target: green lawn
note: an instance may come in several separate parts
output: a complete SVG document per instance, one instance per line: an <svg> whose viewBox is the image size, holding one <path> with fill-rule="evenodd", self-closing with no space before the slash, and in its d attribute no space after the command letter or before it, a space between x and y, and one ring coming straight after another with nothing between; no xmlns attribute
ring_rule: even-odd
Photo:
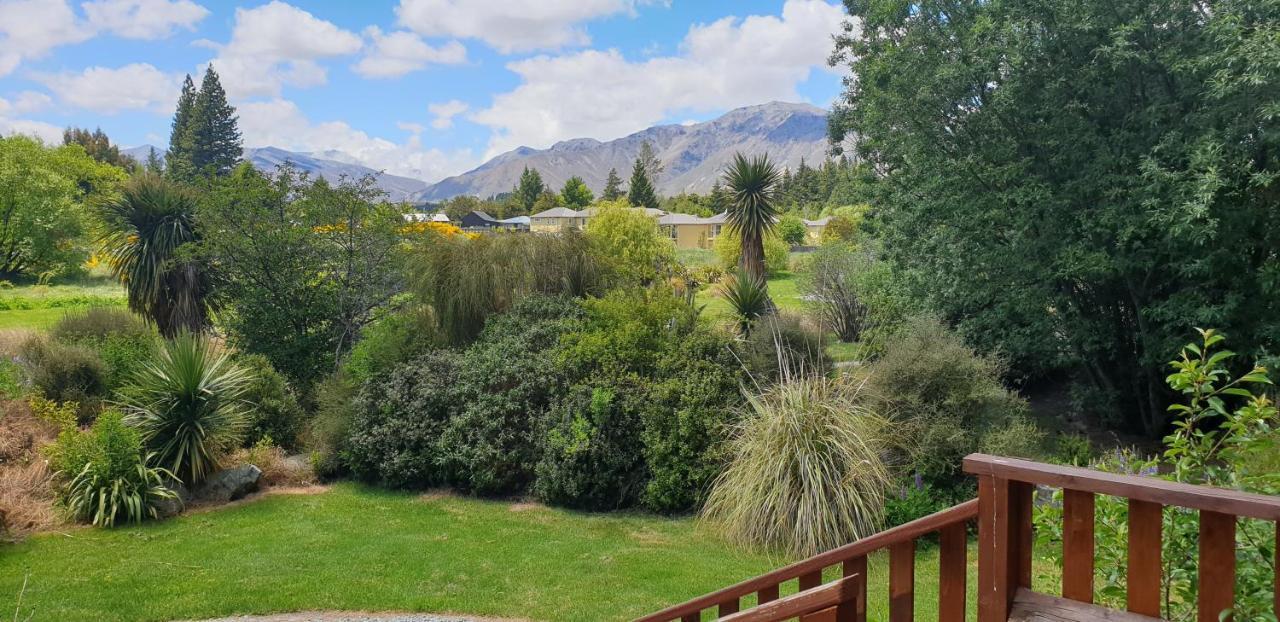
<svg viewBox="0 0 1280 622"><path fill-rule="evenodd" d="M785 272L767 278L769 294L780 309L795 312L804 311L805 303L800 294L794 274ZM718 286L710 285L700 290L697 295L697 302L705 306L704 314L714 318L727 318L731 317L732 312L727 302L718 294Z"/></svg>
<svg viewBox="0 0 1280 622"><path fill-rule="evenodd" d="M100 276L75 283L55 285L24 285L0 289L0 329L47 329L70 311L96 306L111 306L124 305L126 301L124 289L115 281Z"/></svg>
<svg viewBox="0 0 1280 622"><path fill-rule="evenodd" d="M34 309L0 310L0 329L26 329L41 330L48 329L73 308L40 308Z"/></svg>
<svg viewBox="0 0 1280 622"><path fill-rule="evenodd" d="M17 545L0 545L0 603L13 602L26 576L30 576L22 610L35 612L35 620L165 620L320 609L345 610L447 612L552 620L591 621L626 620L772 569L787 561L730 550L696 521L621 514L598 515L454 497L425 498L346 484L319 495L273 496L238 507L186 516L165 522L112 530L80 529L39 536ZM917 558L917 617L936 620L936 551L924 546ZM871 557L869 610L874 620L885 618L887 577L884 557Z"/></svg>

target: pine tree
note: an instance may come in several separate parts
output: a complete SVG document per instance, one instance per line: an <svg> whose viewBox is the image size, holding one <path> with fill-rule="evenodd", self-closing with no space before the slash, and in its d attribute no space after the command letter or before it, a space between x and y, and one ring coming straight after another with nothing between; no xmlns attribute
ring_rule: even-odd
<svg viewBox="0 0 1280 622"><path fill-rule="evenodd" d="M518 184L513 192L519 204L523 209L525 213L531 213L538 200L546 189L540 174L536 169L532 169L526 166L522 173Z"/></svg>
<svg viewBox="0 0 1280 622"><path fill-rule="evenodd" d="M189 73L184 81L172 124L168 152L166 156L166 173L172 178L178 180L189 180L193 178L195 170L193 163L192 130L192 117L196 101L196 91Z"/></svg>
<svg viewBox="0 0 1280 622"><path fill-rule="evenodd" d="M726 211L730 202L730 198L728 193L718 178L714 183L708 198L708 205L714 214L719 214Z"/></svg>
<svg viewBox="0 0 1280 622"><path fill-rule="evenodd" d="M164 169L164 162L155 148L151 147L149 150L147 158L144 164L144 169L148 172L154 174L160 174Z"/></svg>
<svg viewBox="0 0 1280 622"><path fill-rule="evenodd" d="M621 189L621 185L622 181L618 175L616 168L611 168L608 175L602 194L602 199L609 201L614 201L625 196Z"/></svg>
<svg viewBox="0 0 1280 622"><path fill-rule="evenodd" d="M240 160L243 149L235 108L228 103L225 92L212 65L205 72L200 90L196 97L192 113L193 120L191 130L193 151L191 160L195 171L204 174L223 175L230 172Z"/></svg>
<svg viewBox="0 0 1280 622"><path fill-rule="evenodd" d="M633 206L651 208L658 208L658 199L648 175L644 164L641 159L637 158L634 163L628 196L628 200Z"/></svg>
<svg viewBox="0 0 1280 622"><path fill-rule="evenodd" d="M641 147L638 157L644 168L646 175L651 183L656 182L665 170L665 166L661 162L656 155L651 144L647 141L643 141Z"/></svg>

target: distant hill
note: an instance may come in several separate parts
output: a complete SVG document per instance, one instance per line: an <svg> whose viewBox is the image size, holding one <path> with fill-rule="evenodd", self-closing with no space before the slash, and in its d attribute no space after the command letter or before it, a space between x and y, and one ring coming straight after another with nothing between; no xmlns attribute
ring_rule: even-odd
<svg viewBox="0 0 1280 622"><path fill-rule="evenodd" d="M260 170L271 172L286 162L292 162L297 169L333 181L341 177L356 178L369 174L377 176L377 185L388 194L389 200L396 202L410 200L428 188L429 184L421 180L382 173L376 170L355 164L315 156L308 153L293 152L273 147L245 148L243 157ZM141 162L145 161L152 146L143 145L121 151L136 158ZM164 155L164 150L156 148L158 153Z"/></svg>
<svg viewBox="0 0 1280 622"><path fill-rule="evenodd" d="M615 167L625 183L643 141L649 141L666 169L656 183L660 194L672 195L684 192L706 193L735 152L750 154L767 153L781 166L795 169L803 158L813 164L825 159L828 149L826 111L806 104L773 102L733 110L712 121L687 125L669 125L657 126L608 142L585 138L562 141L545 150L523 147L500 155L473 170L435 183L412 198L420 202L437 201L464 194L485 197L512 190L525 166L536 168L549 186L557 189L571 176L579 176L599 195L610 169Z"/></svg>

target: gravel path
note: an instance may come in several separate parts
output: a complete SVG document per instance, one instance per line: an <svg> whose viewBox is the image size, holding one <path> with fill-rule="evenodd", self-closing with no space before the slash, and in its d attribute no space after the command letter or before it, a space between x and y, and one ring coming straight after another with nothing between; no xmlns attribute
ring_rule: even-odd
<svg viewBox="0 0 1280 622"><path fill-rule="evenodd" d="M330 612L302 612L265 616L243 616L220 618L203 622L504 622L494 618L479 618L429 614L393 613ZM518 622L513 619L505 622Z"/></svg>

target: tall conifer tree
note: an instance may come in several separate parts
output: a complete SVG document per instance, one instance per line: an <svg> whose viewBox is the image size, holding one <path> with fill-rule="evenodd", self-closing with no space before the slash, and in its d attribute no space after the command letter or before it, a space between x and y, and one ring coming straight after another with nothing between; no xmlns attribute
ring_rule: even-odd
<svg viewBox="0 0 1280 622"><path fill-rule="evenodd" d="M624 195L621 188L621 180L617 172L616 168L611 168L608 175L602 194L603 200L612 201L622 198Z"/></svg>
<svg viewBox="0 0 1280 622"><path fill-rule="evenodd" d="M192 139L192 119L197 94L191 77L188 73L184 81L172 124L168 152L166 156L166 172L170 178L181 180L190 180L194 175Z"/></svg>
<svg viewBox="0 0 1280 622"><path fill-rule="evenodd" d="M243 147L235 108L229 104L218 76L211 64L205 73L200 90L196 97L192 115L193 119L191 128L193 151L192 160L196 173L222 175L228 173L240 161Z"/></svg>
<svg viewBox="0 0 1280 622"><path fill-rule="evenodd" d="M633 205L639 207L658 208L658 199L643 162L639 157L634 163L628 196L628 201Z"/></svg>

